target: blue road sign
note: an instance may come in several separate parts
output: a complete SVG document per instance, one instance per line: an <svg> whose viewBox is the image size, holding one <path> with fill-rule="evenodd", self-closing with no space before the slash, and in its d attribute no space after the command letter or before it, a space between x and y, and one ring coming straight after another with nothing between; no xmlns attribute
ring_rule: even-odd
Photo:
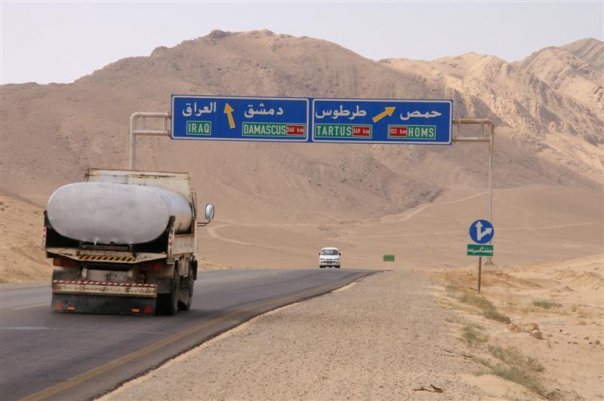
<svg viewBox="0 0 604 401"><path fill-rule="evenodd" d="M482 220L477 220L472 223L469 228L469 234L473 242L480 244L484 244L491 241L494 235L494 227L490 221L480 219Z"/></svg>
<svg viewBox="0 0 604 401"><path fill-rule="evenodd" d="M442 144L452 144L452 100L419 100L313 99L311 111L311 121L313 128L312 142L379 143Z"/></svg>
<svg viewBox="0 0 604 401"><path fill-rule="evenodd" d="M308 141L310 136L309 115L309 99L303 98L276 98L200 96L185 96L173 95L171 108L172 122L172 139L224 140L233 141L280 141L303 142Z"/></svg>

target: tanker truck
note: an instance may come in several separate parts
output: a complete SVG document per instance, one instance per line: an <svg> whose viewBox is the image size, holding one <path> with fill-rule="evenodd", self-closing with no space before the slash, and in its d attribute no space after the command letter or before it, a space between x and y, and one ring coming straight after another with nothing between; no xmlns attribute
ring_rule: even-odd
<svg viewBox="0 0 604 401"><path fill-rule="evenodd" d="M53 263L51 309L57 312L127 314L144 315L163 314L172 315L178 310L190 310L198 267L196 256L197 245L196 236L198 227L208 224L214 216L214 205L208 204L205 209L205 221L197 221L196 195L190 186L189 174L183 173L122 170L88 169L83 181L59 187L50 197L44 215L44 250Z"/></svg>

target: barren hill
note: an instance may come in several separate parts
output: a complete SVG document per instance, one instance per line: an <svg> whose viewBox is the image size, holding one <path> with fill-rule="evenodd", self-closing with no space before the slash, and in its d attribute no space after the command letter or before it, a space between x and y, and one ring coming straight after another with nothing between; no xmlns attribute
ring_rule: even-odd
<svg viewBox="0 0 604 401"><path fill-rule="evenodd" d="M6 85L2 87L2 190L42 202L55 185L79 178L86 166L125 167L127 156L127 121L133 111L169 111L170 94L199 94L403 98L453 98L455 117L492 118L500 128L496 185L513 186L529 182L555 182L564 176L568 183L599 183L604 139L603 120L595 113L602 104L586 95L579 99L565 94L565 84L557 84L560 75L535 66L540 53L555 53L553 49L541 51L521 63L509 64L490 56L471 54L428 62L392 60L375 63L332 43L304 37L299 38L262 31L231 33L216 31L205 37L187 41L173 48L157 48L149 57L125 58L68 85ZM366 200L357 201L359 195L368 196L378 215L395 212L429 199L451 186L484 186L478 179L481 169L468 166L466 149L416 147L206 143L186 144L143 139L139 167L191 170L197 186L215 194L233 191L232 196L273 199L276 194L296 194L289 204L307 204L310 197L327 210L343 208L349 213L365 209ZM574 80L586 80L602 93L597 65L604 43L592 40L588 50L575 46L585 68L567 66L563 80L573 87ZM579 58L559 48L555 52Z"/></svg>
<svg viewBox="0 0 604 401"><path fill-rule="evenodd" d="M602 114L602 83L603 43L593 38L558 48L546 48L515 64L473 53L430 61L395 59L374 62L337 45L317 39L281 35L266 31L235 33L214 31L210 35L183 42L172 48L158 47L148 56L122 59L69 84L23 84L2 86L0 169L2 194L23 198L43 207L51 192L60 185L81 179L87 167L127 168L129 114L138 111L169 111L170 94L385 98L453 98L455 118L490 118L497 126L494 187L502 189L538 184L549 186L580 187L598 193L602 190L602 163L604 159L604 118ZM486 188L486 153L481 145L421 146L200 142L147 138L139 139L137 168L191 172L200 200L217 203L220 218L231 223L278 222L301 223L346 222L401 214L453 192L476 193Z"/></svg>

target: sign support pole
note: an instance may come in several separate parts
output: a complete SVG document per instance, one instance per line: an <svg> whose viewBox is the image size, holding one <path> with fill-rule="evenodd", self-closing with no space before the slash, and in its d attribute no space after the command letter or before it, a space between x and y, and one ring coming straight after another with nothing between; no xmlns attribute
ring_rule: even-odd
<svg viewBox="0 0 604 401"><path fill-rule="evenodd" d="M482 257L479 257L478 260L478 281L477 292L480 293L481 289L481 280L482 262Z"/></svg>
<svg viewBox="0 0 604 401"><path fill-rule="evenodd" d="M480 125L483 135L478 137L461 137L458 135L452 138L453 142L466 142L470 143L483 142L488 144L488 164L487 201L487 220L493 223L493 193L492 176L494 152L494 142L495 128L494 123L489 120L483 119L455 119L452 123L458 127L458 134L460 129L461 125ZM488 256L485 265L493 265L492 257ZM489 135L485 137L484 132L485 125L489 128Z"/></svg>

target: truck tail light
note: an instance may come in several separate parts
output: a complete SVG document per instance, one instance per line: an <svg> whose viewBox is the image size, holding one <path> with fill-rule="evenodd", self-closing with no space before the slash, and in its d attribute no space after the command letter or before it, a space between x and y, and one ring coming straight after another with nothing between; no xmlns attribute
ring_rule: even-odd
<svg viewBox="0 0 604 401"><path fill-rule="evenodd" d="M143 309L136 307L131 308L131 313L136 314L140 314L141 312L144 314L153 314L153 307L149 305L146 305Z"/></svg>
<svg viewBox="0 0 604 401"><path fill-rule="evenodd" d="M78 267L78 263L76 261L66 258L59 257L55 257L54 259L53 257L53 266L57 266L69 268L74 268Z"/></svg>

